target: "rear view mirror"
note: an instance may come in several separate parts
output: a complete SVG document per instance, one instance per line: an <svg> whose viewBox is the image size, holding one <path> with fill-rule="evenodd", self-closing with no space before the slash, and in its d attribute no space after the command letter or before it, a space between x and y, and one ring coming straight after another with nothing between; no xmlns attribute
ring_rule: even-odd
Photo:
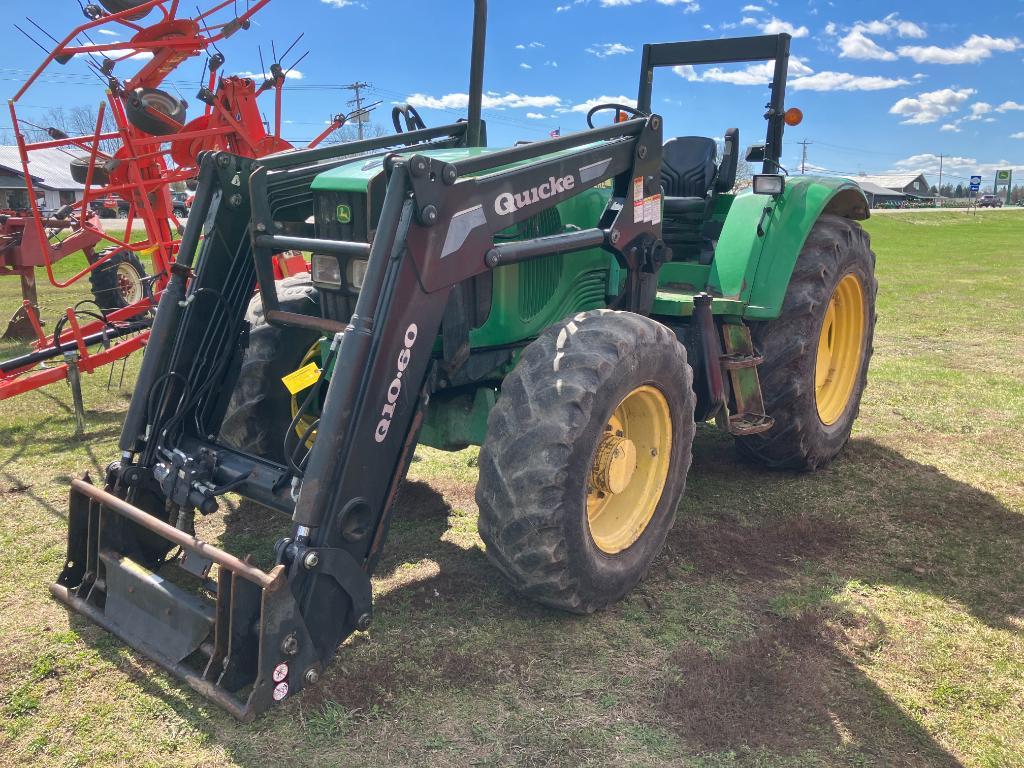
<svg viewBox="0 0 1024 768"><path fill-rule="evenodd" d="M748 162L755 163L764 162L766 146L764 143L750 145L747 149L745 159Z"/></svg>

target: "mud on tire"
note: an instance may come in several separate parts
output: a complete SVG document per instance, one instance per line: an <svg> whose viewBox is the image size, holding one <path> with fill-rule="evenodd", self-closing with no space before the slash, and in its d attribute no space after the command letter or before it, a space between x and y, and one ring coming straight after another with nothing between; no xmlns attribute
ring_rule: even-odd
<svg viewBox="0 0 1024 768"><path fill-rule="evenodd" d="M631 313L599 310L579 314L546 330L525 349L515 369L503 382L501 394L489 417L487 437L481 449L476 500L480 510L479 531L491 561L520 593L544 604L572 612L588 613L620 599L643 577L663 545L683 493L692 453L695 396L685 350L670 330L656 321ZM655 511L636 541L611 556L598 548L589 529L586 498L597 447L611 414L626 395L643 385L653 385L665 397L671 417L672 437L668 475Z"/></svg>

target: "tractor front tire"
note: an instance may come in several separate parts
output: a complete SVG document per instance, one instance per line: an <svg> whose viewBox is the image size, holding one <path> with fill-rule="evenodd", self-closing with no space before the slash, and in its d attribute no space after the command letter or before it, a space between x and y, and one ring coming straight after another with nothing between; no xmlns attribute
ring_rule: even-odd
<svg viewBox="0 0 1024 768"><path fill-rule="evenodd" d="M500 396L489 417L487 435L479 456L480 476L476 491L480 532L489 558L518 592L541 603L571 612L588 613L618 601L643 578L664 543L683 493L692 454L695 398L685 349L666 326L634 313L599 310L581 313L546 330L525 349L514 371L503 382Z"/></svg>
<svg viewBox="0 0 1024 768"><path fill-rule="evenodd" d="M318 332L291 326L281 327L270 325L266 320L261 296L256 295L250 302L246 317L250 324L249 345L244 356L239 376L221 427L220 438L227 445L250 454L284 464L284 439L292 420L292 399L281 378L298 369L308 351L320 336ZM276 288L281 310L309 316L320 316L320 292L313 286L309 272L301 272L276 282Z"/></svg>
<svg viewBox="0 0 1024 768"><path fill-rule="evenodd" d="M796 263L779 318L751 325L753 343L766 360L758 367L766 412L776 422L768 432L736 438L741 456L773 469L813 470L831 461L848 442L867 380L876 317L875 306L877 283L874 273L875 259L867 233L855 222L836 215L822 215L815 224Z"/></svg>

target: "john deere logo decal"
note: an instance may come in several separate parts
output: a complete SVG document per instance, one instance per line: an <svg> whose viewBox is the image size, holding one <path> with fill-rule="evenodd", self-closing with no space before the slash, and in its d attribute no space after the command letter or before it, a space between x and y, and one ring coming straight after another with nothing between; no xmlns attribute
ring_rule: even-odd
<svg viewBox="0 0 1024 768"><path fill-rule="evenodd" d="M342 204L337 206L336 215L337 221L342 224L346 224L350 223L352 218L350 206Z"/></svg>

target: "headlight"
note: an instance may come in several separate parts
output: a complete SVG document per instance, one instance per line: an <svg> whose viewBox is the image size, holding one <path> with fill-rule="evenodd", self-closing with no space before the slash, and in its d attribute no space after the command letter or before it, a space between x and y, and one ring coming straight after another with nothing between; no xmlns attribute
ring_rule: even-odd
<svg viewBox="0 0 1024 768"><path fill-rule="evenodd" d="M780 175L763 174L763 175L753 175L753 194L776 196L783 194L785 183L784 177Z"/></svg>
<svg viewBox="0 0 1024 768"><path fill-rule="evenodd" d="M312 259L312 282L316 285L320 285L329 288L336 289L340 288L342 284L341 271L339 261L334 255L320 254L313 254Z"/></svg>
<svg viewBox="0 0 1024 768"><path fill-rule="evenodd" d="M350 259L348 263L347 274L347 281L349 286L355 289L361 289L367 271L368 261L363 259Z"/></svg>

